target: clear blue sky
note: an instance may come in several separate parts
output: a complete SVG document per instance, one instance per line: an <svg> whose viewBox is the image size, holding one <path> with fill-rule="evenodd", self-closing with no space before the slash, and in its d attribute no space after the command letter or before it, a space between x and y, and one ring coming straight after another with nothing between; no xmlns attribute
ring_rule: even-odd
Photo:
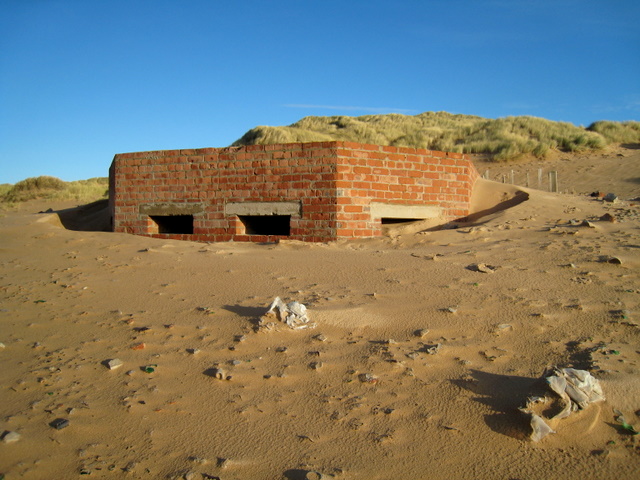
<svg viewBox="0 0 640 480"><path fill-rule="evenodd" d="M307 115L362 115L374 113L416 114L426 111L446 111L494 118L512 115L530 115L587 126L595 120L636 120L640 119L640 2L633 0L199 0L0 0L0 183L14 183L30 176L53 175L68 181L106 175L115 153L146 150L227 146L256 125L287 125Z"/></svg>

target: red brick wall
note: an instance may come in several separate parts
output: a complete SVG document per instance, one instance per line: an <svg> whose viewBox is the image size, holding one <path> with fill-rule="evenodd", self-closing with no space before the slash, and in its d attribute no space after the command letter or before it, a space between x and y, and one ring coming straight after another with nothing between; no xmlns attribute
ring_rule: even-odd
<svg viewBox="0 0 640 480"><path fill-rule="evenodd" d="M371 201L410 205L423 204L440 205L448 220L468 215L471 190L478 175L473 165L460 154L342 142L305 143L127 153L115 155L110 171L110 198L114 231L159 237L206 241L269 241L279 237L244 234L244 228L236 216L225 216L224 207L227 202L300 202L301 215L292 215L290 238L305 241L328 241L340 238L360 238L380 235L380 219L371 218L368 205ZM155 223L145 214L140 212L140 205L167 204L171 203L196 205L193 234L159 234Z"/></svg>
<svg viewBox="0 0 640 480"><path fill-rule="evenodd" d="M369 212L369 206L372 201L400 205L439 205L443 210L444 219L449 220L469 215L469 204L473 186L479 175L472 163L461 154L400 147L369 145L347 142L340 142L338 148L338 180L337 184L339 201L338 219L339 223L337 234L340 237L349 237L376 236L381 234L380 219L372 218Z"/></svg>

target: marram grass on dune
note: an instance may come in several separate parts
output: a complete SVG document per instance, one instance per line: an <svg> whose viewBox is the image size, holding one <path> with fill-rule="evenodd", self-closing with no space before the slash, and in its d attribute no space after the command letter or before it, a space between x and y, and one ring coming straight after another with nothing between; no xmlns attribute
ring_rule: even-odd
<svg viewBox="0 0 640 480"><path fill-rule="evenodd" d="M586 128L563 122L557 122L530 116L523 116L488 119L472 115L452 114L445 112L426 112L415 116L396 114L381 115L316 117L306 117L291 125L278 127L258 126L245 133L234 145L266 144L336 140L466 153L491 154L493 159L499 161L512 159L523 154L531 154L542 159L552 150L571 152L600 150L611 143L627 142L640 144L640 122L620 122L598 121Z"/></svg>
<svg viewBox="0 0 640 480"><path fill-rule="evenodd" d="M67 182L55 177L49 176L40 176L28 178L19 182L14 185L2 185L0 191L0 201L6 204L18 203L34 199L92 201L108 197L108 178L100 177L77 181Z"/></svg>

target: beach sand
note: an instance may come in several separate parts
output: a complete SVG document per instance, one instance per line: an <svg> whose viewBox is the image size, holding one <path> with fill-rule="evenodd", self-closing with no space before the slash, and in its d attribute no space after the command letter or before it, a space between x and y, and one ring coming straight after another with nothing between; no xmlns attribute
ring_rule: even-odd
<svg viewBox="0 0 640 480"><path fill-rule="evenodd" d="M100 231L106 220L103 204L87 208L33 201L0 214L0 430L19 433L18 441L0 441L0 471L8 479L142 478L298 479L311 478L362 479L610 479L639 478L640 438L623 430L615 419L614 408L623 413L628 423L640 427L640 201L629 200L640 195L640 149L620 146L599 154L558 156L543 166L558 171L561 190L576 192L558 194L500 183L511 170L537 172L538 161L488 165L476 158L479 172L488 167L495 182L480 180L474 194L474 209L485 214L455 228L433 230L431 225L397 227L384 238L316 244L286 241L275 244L217 243L209 244L162 240ZM556 433L532 443L527 418L519 411L545 369L553 364L589 370L601 383L606 399L553 424ZM280 323L272 331L256 331L257 321L275 297L306 304L315 329L293 330ZM620 201L611 204L584 194L599 190L618 194ZM492 274L474 270L477 263L495 267ZM49 426L56 418L70 421L64 429ZM123 366L110 370L105 362L119 358ZM601 220L608 212L616 221Z"/></svg>

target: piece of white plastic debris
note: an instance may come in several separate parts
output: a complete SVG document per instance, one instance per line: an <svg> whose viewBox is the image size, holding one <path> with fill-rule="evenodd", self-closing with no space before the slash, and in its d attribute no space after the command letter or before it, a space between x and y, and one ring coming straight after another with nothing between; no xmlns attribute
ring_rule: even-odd
<svg viewBox="0 0 640 480"><path fill-rule="evenodd" d="M564 392L576 405L580 409L584 409L591 403L599 402L605 400L601 386L597 379L587 371L570 368L552 368L545 377L548 384L556 383L556 388L564 383L560 380L564 380L565 387ZM552 387L552 389L562 397L563 395Z"/></svg>
<svg viewBox="0 0 640 480"><path fill-rule="evenodd" d="M295 301L286 304L278 297L276 297L271 304L268 310L261 319L261 323L268 323L268 319L275 318L284 323L293 329L315 328L316 324L310 321L305 305Z"/></svg>
<svg viewBox="0 0 640 480"><path fill-rule="evenodd" d="M546 396L541 397L535 396L528 399L526 405L519 410L530 416L530 422L532 430L530 438L537 442L550 433L555 433L546 421L555 421L567 417L577 410L587 408L589 404L605 400L602 388L598 380L587 371L570 368L564 368L552 367L543 373L543 378L550 391L556 394L553 398ZM553 416L547 417L542 413L538 414L537 410L548 411L549 409L547 404L554 401L560 403L560 408L550 409L556 412ZM535 408L540 404L544 407L541 409Z"/></svg>
<svg viewBox="0 0 640 480"><path fill-rule="evenodd" d="M541 417L536 414L531 414L531 422L530 422L532 429L531 439L536 442L547 436L548 434L552 433L556 433Z"/></svg>

